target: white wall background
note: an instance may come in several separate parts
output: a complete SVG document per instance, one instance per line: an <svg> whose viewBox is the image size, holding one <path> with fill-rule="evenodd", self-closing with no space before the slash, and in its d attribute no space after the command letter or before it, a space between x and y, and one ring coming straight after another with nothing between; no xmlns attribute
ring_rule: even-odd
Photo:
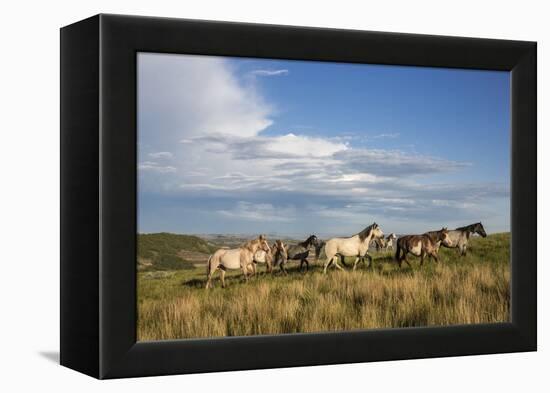
<svg viewBox="0 0 550 393"><path fill-rule="evenodd" d="M547 11L542 1L478 1L464 0L451 3L435 0L355 2L345 0L322 2L232 0L228 1L100 0L86 1L8 1L2 5L0 80L1 114L0 136L0 267L0 389L5 392L47 390L88 392L100 388L106 391L160 391L165 389L195 391L287 392L300 390L315 392L347 391L415 391L432 392L497 391L501 392L542 391L549 386L548 313L543 310L550 293L542 284L547 272L543 264L550 255L549 248L539 247L539 353L533 353L391 362L122 380L100 382L57 365L59 315L59 27L101 12L358 29L526 40L539 41L539 196L539 242L543 244L550 231L544 224L550 219L549 208L542 202L550 196L549 184L543 173L550 168L550 155L544 153L550 146L549 136L544 131L543 117L549 113L543 95L550 90L543 66L549 63L545 45L550 42Z"/></svg>

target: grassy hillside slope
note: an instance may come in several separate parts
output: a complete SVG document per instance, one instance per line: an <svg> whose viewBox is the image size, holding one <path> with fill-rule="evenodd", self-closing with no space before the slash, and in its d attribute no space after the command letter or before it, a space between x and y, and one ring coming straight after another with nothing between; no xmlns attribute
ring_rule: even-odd
<svg viewBox="0 0 550 393"><path fill-rule="evenodd" d="M152 234L138 234L138 267L142 270L161 270L190 269L194 268L193 257L196 256L205 258L217 248L204 240L196 236L165 233L156 233Z"/></svg>

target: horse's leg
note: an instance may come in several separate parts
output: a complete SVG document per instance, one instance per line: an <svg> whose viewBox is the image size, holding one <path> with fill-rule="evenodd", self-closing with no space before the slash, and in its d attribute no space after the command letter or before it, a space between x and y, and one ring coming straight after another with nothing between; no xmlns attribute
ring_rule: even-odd
<svg viewBox="0 0 550 393"><path fill-rule="evenodd" d="M412 267L412 266L408 260L407 258L407 254L405 252L403 255L403 259L407 264L411 269Z"/></svg>
<svg viewBox="0 0 550 393"><path fill-rule="evenodd" d="M343 266L348 267L347 263L345 261L345 257L344 255L340 255L341 262Z"/></svg>
<svg viewBox="0 0 550 393"><path fill-rule="evenodd" d="M365 255L365 257L367 257L369 261L368 269L369 268L374 269L373 261L373 257L367 252Z"/></svg>
<svg viewBox="0 0 550 393"><path fill-rule="evenodd" d="M215 272L219 269L219 265L218 267L214 269L210 268L207 275L207 280L206 287L204 288L208 289L213 287L212 282L212 277Z"/></svg>
<svg viewBox="0 0 550 393"><path fill-rule="evenodd" d="M327 268L332 264L334 257L334 256L329 259L327 256L327 261L325 262L324 269L324 274L328 273L327 272Z"/></svg>
<svg viewBox="0 0 550 393"><path fill-rule="evenodd" d="M424 249L422 249L421 252L420 258L421 258L420 262L420 266L423 266L425 254L426 254Z"/></svg>
<svg viewBox="0 0 550 393"><path fill-rule="evenodd" d="M211 288L211 276L212 276L210 272L207 277L207 281L206 284L205 289L207 289Z"/></svg>
<svg viewBox="0 0 550 393"><path fill-rule="evenodd" d="M222 288L224 288L226 287L225 282L225 276L226 272L225 269L220 269L220 281L221 279Z"/></svg>
<svg viewBox="0 0 550 393"><path fill-rule="evenodd" d="M335 260L334 258L334 261L335 267L342 271L344 271L346 270L342 268L338 263L337 257Z"/></svg>
<svg viewBox="0 0 550 393"><path fill-rule="evenodd" d="M306 272L310 271L309 270L309 261L308 263L307 259L303 259L302 261L305 265L306 267Z"/></svg>
<svg viewBox="0 0 550 393"><path fill-rule="evenodd" d="M360 256L357 256L354 262L353 266L353 270L355 271L359 260L361 259Z"/></svg>
<svg viewBox="0 0 550 393"><path fill-rule="evenodd" d="M285 275L287 275L288 274L285 268L285 262L283 261L281 261L280 266L281 272Z"/></svg>

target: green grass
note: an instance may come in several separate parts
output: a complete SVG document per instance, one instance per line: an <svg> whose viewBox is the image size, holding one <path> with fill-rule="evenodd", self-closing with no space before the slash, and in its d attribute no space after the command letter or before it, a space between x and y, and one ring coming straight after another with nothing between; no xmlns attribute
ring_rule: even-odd
<svg viewBox="0 0 550 393"><path fill-rule="evenodd" d="M156 275L151 272L138 274L138 340L156 340L185 338L329 331L378 328L424 326L501 322L509 320L510 296L510 283L509 254L510 234L492 234L485 239L473 238L467 257L459 257L456 250L442 249L440 255L442 261L439 265L427 260L421 268L417 258L409 256L413 268L404 267L399 270L390 253L374 254L374 270L367 269L362 265L355 271L338 272L331 268L326 276L322 274L322 263L312 267L308 273L300 273L291 262L288 276L265 274L263 267L258 268L261 273L246 284L238 270L226 275L227 289L222 289L216 275L213 289L205 290L205 268L164 272Z"/></svg>

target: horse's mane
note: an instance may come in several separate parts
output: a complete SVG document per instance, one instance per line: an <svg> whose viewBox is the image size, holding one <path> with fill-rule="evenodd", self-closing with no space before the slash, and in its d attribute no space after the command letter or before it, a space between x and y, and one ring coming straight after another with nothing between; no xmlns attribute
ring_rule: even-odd
<svg viewBox="0 0 550 393"><path fill-rule="evenodd" d="M440 241L441 235L444 231L449 231L445 228L440 229L442 230L434 231L430 231L423 234L424 235L428 236L432 242L435 242Z"/></svg>
<svg viewBox="0 0 550 393"><path fill-rule="evenodd" d="M260 244L265 241L267 242L265 235L260 235L258 238L250 240L241 245L240 248L247 249L252 252L254 251L254 245L259 244Z"/></svg>
<svg viewBox="0 0 550 393"><path fill-rule="evenodd" d="M258 239L252 239L254 240L250 240L241 245L240 249L241 248L248 249L249 251L253 251L253 248L255 244L259 243L260 240Z"/></svg>
<svg viewBox="0 0 550 393"><path fill-rule="evenodd" d="M456 228L455 230L460 231L465 231L474 232L477 226L481 224L482 223L475 223L465 226Z"/></svg>
<svg viewBox="0 0 550 393"><path fill-rule="evenodd" d="M310 235L306 240L298 244L299 245L305 248L309 247L309 246L312 242L315 237L316 239L316 236L314 235Z"/></svg>
<svg viewBox="0 0 550 393"><path fill-rule="evenodd" d="M439 236L439 232L441 231L430 231L423 234L427 236L433 241L431 242L436 242Z"/></svg>
<svg viewBox="0 0 550 393"><path fill-rule="evenodd" d="M287 251L285 247L285 244L280 240L276 240L275 247L275 255L280 255L282 254L286 259L287 255Z"/></svg>
<svg viewBox="0 0 550 393"><path fill-rule="evenodd" d="M377 223L373 223L365 228L365 229L358 233L357 234L362 242L363 241L370 235L370 234L373 228L376 224Z"/></svg>

